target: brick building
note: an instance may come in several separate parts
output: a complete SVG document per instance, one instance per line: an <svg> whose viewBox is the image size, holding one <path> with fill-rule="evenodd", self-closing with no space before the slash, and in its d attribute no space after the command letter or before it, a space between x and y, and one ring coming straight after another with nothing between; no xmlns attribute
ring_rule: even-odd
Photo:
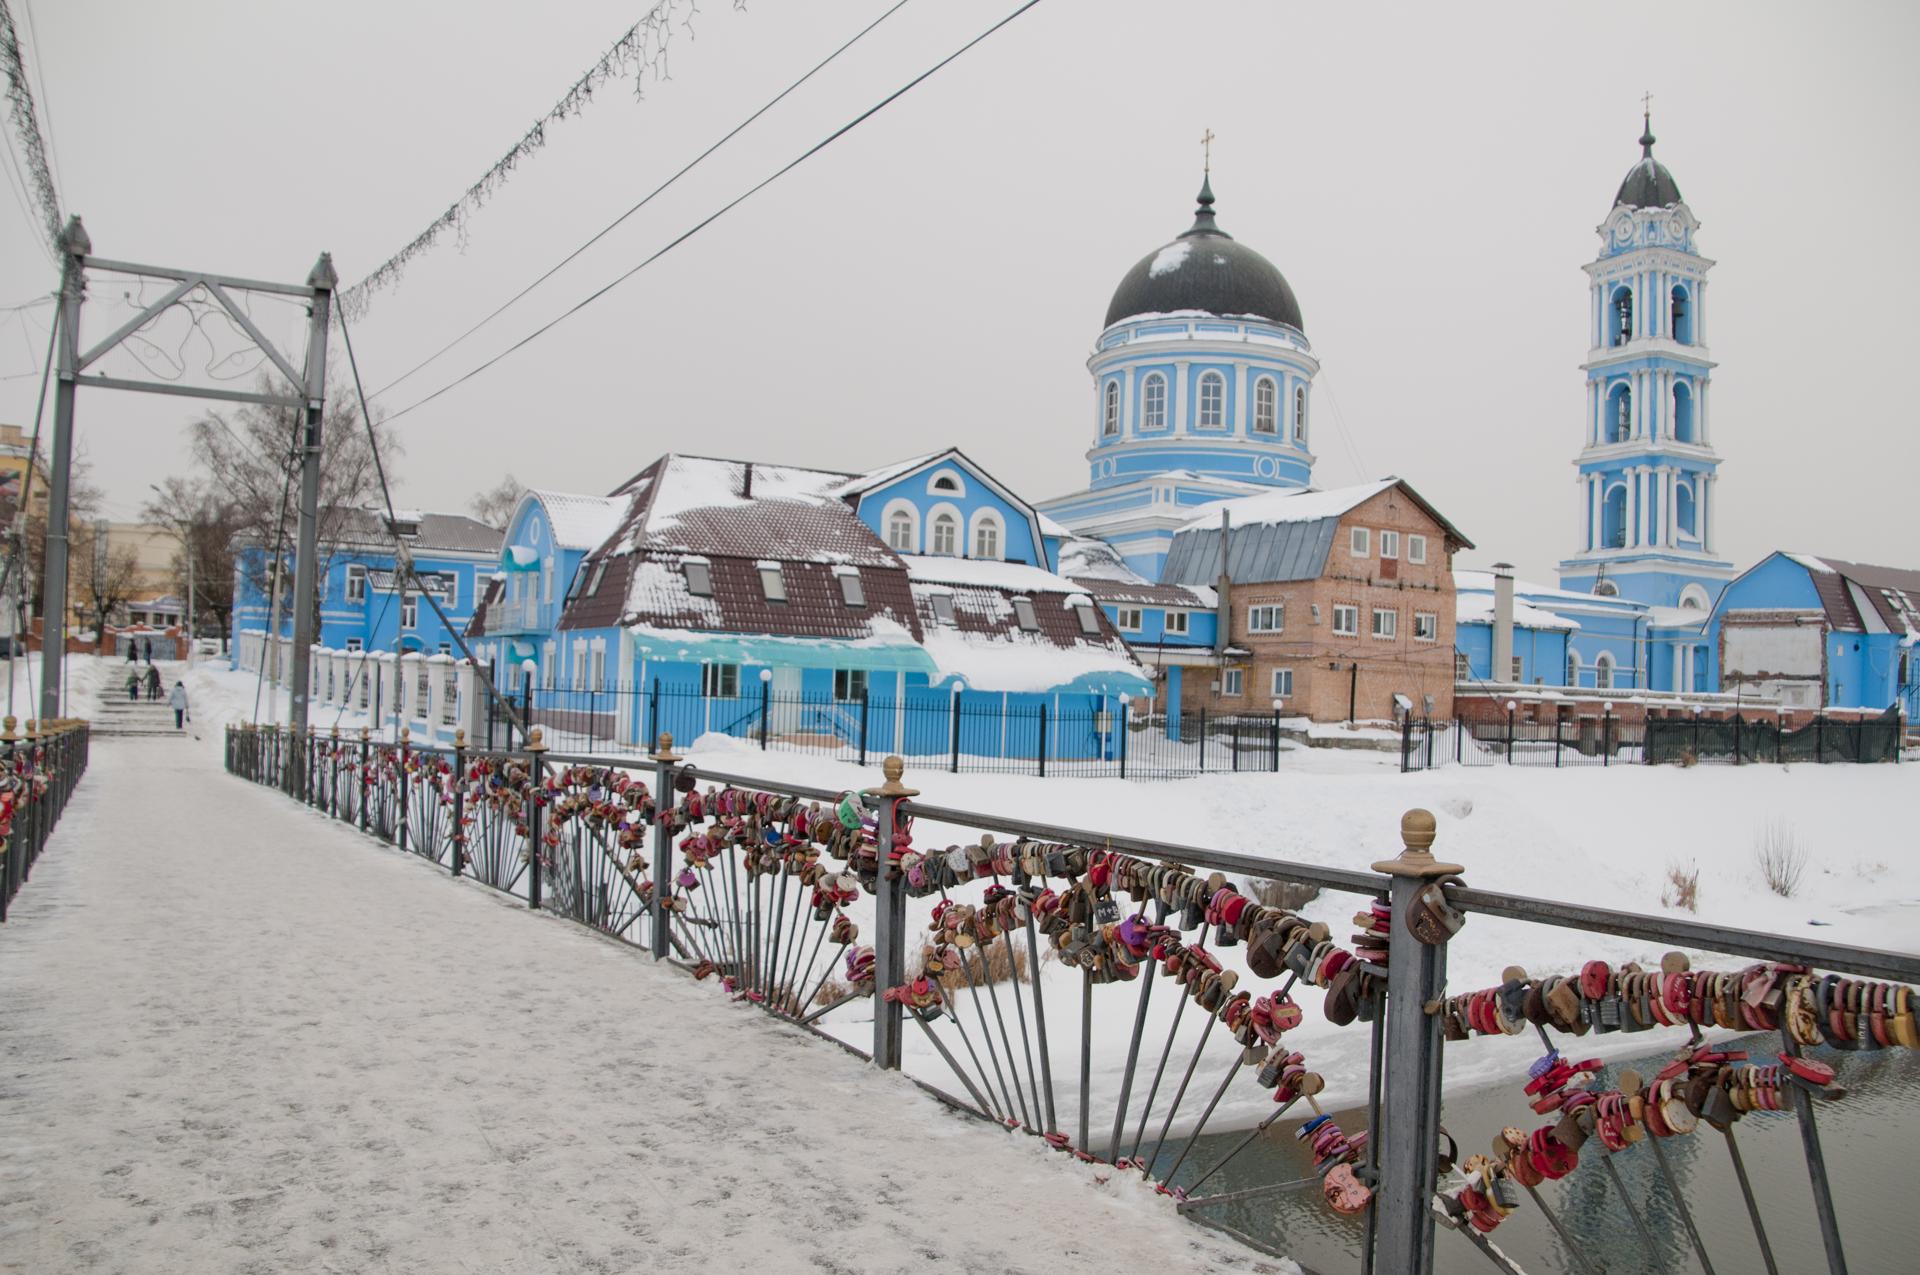
<svg viewBox="0 0 1920 1275"><path fill-rule="evenodd" d="M1329 491L1281 491L1207 506L1175 534L1161 582L1217 588L1224 622L1216 639L1220 661L1207 678L1190 677L1182 690L1185 708L1227 712L1282 711L1320 721L1392 719L1398 695L1419 711L1451 714L1454 678L1455 589L1451 558L1471 543L1406 483L1391 478Z"/></svg>

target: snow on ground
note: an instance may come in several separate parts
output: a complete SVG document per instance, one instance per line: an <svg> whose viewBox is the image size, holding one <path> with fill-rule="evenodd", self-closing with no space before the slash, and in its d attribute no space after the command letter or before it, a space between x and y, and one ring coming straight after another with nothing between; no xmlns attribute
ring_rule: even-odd
<svg viewBox="0 0 1920 1275"><path fill-rule="evenodd" d="M1114 1271L1149 1255L1178 1269L1290 1271L1186 1223L1144 1187L949 1112L911 1086L625 948L378 846L274 793L218 774L216 750L167 740L108 739L93 748L92 768L0 936L0 1267L22 1272L547 1271Z"/></svg>

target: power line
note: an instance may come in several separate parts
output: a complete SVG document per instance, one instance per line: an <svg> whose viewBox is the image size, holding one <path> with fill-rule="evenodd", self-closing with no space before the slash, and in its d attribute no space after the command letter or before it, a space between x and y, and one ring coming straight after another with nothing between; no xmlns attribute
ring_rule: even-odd
<svg viewBox="0 0 1920 1275"><path fill-rule="evenodd" d="M22 165L45 223L48 244L55 249L60 247L61 229L60 202L49 171L27 73L22 60L14 21L6 0L0 0L0 70L6 73L9 114L25 154Z"/></svg>
<svg viewBox="0 0 1920 1275"><path fill-rule="evenodd" d="M1041 0L1028 0L966 43L858 115L764 179L719 208L637 264L511 346L447 384L386 417L389 423L463 384L535 340L602 297L691 238L823 150L1036 5Z"/></svg>
<svg viewBox="0 0 1920 1275"><path fill-rule="evenodd" d="M368 398L377 399L437 360L501 314L582 254L709 157L907 4L910 0L899 1L759 108L595 234L480 320L407 371L373 392Z"/></svg>
<svg viewBox="0 0 1920 1275"><path fill-rule="evenodd" d="M60 190L59 176L65 166L60 162L51 114L50 98L44 76L44 46L40 37L41 29L33 11L33 0L23 0L23 10L35 55L32 71L38 88L40 109L46 120L45 135L50 154L55 191L61 205L65 204L64 196Z"/></svg>

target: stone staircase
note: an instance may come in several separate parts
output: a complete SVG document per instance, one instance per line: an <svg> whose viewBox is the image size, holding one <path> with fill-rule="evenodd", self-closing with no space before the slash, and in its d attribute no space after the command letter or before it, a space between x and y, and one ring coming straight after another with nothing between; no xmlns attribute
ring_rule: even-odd
<svg viewBox="0 0 1920 1275"><path fill-rule="evenodd" d="M162 675L163 699L151 701L146 699L143 685L141 698L136 701L128 700L124 686L125 673L135 666L128 665L119 666L101 689L98 701L89 715L93 735L97 737L118 737L187 736L187 731L175 729L172 710L164 696L169 692L185 666L177 662L155 661ZM138 667L143 678L147 666L143 662Z"/></svg>

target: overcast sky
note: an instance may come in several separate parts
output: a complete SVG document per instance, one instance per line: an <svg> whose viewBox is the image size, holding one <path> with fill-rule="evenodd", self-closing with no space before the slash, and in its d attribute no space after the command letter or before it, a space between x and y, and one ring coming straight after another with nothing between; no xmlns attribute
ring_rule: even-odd
<svg viewBox="0 0 1920 1275"><path fill-rule="evenodd" d="M1212 128L1221 226L1271 259L1294 285L1322 371L1313 406L1320 486L1395 472L1413 483L1480 546L1463 563L1509 559L1546 580L1576 532L1571 459L1581 440L1588 262L1615 188L1636 157L1641 93L1709 255L1722 549L1743 566L1774 547L1915 566L1913 487L1920 460L1907 364L1920 344L1916 5L1313 6L1205 1L1045 0L998 35L614 292L484 374L399 419L401 500L451 510L509 470L528 484L603 492L669 449L857 470L952 443L1036 501L1082 487L1093 420L1086 360L1113 288L1133 262L1189 225L1203 129ZM61 193L103 256L300 282L322 248L355 281L428 225L644 10L641 2L495 3L37 0L27 56L40 62ZM893 2L707 4L671 48L671 81L610 88L523 165L457 244L450 238L375 302L353 335L369 390L386 385L586 238ZM1015 0L913 0L851 52L532 296L377 403L396 413L569 307L1014 7ZM94 390L80 395L78 435L116 518L134 515L150 482L183 470L192 401ZM50 307L0 312L0 420L31 424ZM0 197L0 307L28 300L55 282L36 230L11 195ZM89 299L93 337L129 312L124 288L97 286ZM292 337L299 316L263 302L263 324Z"/></svg>

